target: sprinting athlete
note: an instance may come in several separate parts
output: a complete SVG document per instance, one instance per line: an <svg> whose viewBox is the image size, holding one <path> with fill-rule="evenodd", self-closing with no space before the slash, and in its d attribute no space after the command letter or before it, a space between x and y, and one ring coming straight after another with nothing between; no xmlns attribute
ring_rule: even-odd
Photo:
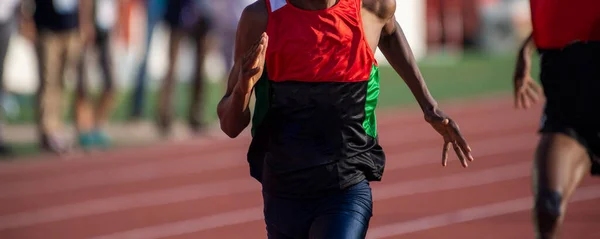
<svg viewBox="0 0 600 239"><path fill-rule="evenodd" d="M456 123L440 110L436 101L431 97L400 26L394 18L396 0L259 0L245 8L238 27L235 48L235 64L230 74L227 90L218 107L221 128L230 137L236 137L249 125L251 118L248 104L253 91L256 98L252 128L253 139L248 154L251 175L262 183L265 221L269 238L365 238L372 211L372 199L369 181L381 181L385 161L384 153L378 142L375 112L380 87L378 65L373 54L378 46L390 63L410 88L424 113L424 117L444 138L442 163L446 165L448 148L452 145L465 168L473 156Z"/></svg>
<svg viewBox="0 0 600 239"><path fill-rule="evenodd" d="M540 130L541 136L536 155L532 180L535 198L534 217L537 239L553 239L558 237L559 229L565 214L567 203L581 181L590 171L594 175L600 175L600 93L600 2L596 0L555 1L551 0L531 0L533 34L525 41L518 57L514 81L516 107L528 108L540 98L542 91L530 76L531 54L536 46L541 56L541 80L547 101L545 107Z"/></svg>

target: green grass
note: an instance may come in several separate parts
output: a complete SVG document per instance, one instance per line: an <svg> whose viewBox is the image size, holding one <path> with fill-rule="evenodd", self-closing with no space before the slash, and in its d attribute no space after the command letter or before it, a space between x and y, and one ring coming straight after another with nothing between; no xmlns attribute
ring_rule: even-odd
<svg viewBox="0 0 600 239"><path fill-rule="evenodd" d="M512 91L512 79L514 68L515 54L508 54L500 56L488 56L481 54L466 54L460 62L453 64L437 64L434 59L426 59L420 62L420 68L427 84L434 98L440 101L451 99L455 99L478 96L484 96L499 93L508 93ZM397 75L393 69L386 67L381 69L381 84L380 105L382 108L398 106L404 106L408 104L412 104L416 105L416 101L408 88L401 79ZM533 72L535 77L538 73L537 68Z"/></svg>

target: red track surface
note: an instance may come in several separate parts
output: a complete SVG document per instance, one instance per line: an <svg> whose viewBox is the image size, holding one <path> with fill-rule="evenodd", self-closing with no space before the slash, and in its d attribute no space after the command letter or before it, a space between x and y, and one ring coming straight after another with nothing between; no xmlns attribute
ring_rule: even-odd
<svg viewBox="0 0 600 239"><path fill-rule="evenodd" d="M42 158L33 162L0 164L0 239L101 238L265 238L259 184L249 177L244 156L250 139L245 136L237 140L219 139L201 139L183 143L132 149L75 157L71 160L49 160ZM540 108L527 111L514 111L508 99L480 101L445 108L460 124L473 149L476 160L468 169L463 169L453 156L448 168L441 168L441 140L416 111L382 112L379 121L380 139L389 157L383 182L373 183L375 206L368 238L533 238L529 209L531 205L529 178L532 157L537 137L536 132ZM562 238L600 238L600 185L597 180L587 177L570 205Z"/></svg>

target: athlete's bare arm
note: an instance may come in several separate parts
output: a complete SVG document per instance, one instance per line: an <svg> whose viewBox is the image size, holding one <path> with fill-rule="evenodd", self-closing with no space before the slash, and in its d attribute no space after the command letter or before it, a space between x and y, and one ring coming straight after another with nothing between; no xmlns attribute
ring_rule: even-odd
<svg viewBox="0 0 600 239"><path fill-rule="evenodd" d="M394 16L396 5L396 0L363 0L363 24L366 36L372 49L375 50L375 45L380 49L390 64L405 82L410 89L424 113L426 121L431 124L434 129L443 136L444 140L442 156L442 165L447 166L447 155L450 145L452 145L463 166L467 168L467 160L472 161L471 150L461 133L457 124L439 109L437 103L430 94L415 60L412 52L404 34L400 26L397 22Z"/></svg>
<svg viewBox="0 0 600 239"><path fill-rule="evenodd" d="M249 103L253 88L255 84L261 76L263 71L265 55L269 37L265 34L266 30L268 14L265 1L258 1L245 8L241 16L236 35L234 55L234 65L230 72L228 80L226 93L218 105L218 114L222 131L230 137L235 138L249 125L251 116L249 108Z"/></svg>
<svg viewBox="0 0 600 239"><path fill-rule="evenodd" d="M532 34L531 33L525 41L524 41L517 58L514 76L513 80L514 86L515 107L518 108L528 109L533 103L537 103L543 94L541 87L539 86L531 76L531 56L534 51L535 47Z"/></svg>

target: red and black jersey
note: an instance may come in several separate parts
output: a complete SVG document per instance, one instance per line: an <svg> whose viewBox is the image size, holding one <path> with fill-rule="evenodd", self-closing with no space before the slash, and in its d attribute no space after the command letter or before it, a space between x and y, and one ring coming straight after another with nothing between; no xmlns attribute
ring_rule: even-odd
<svg viewBox="0 0 600 239"><path fill-rule="evenodd" d="M379 92L379 73L377 63L363 33L360 0L341 0L334 6L321 10L305 10L295 7L286 0L265 0L269 12L267 30L269 41L266 57L266 70L255 88L256 104L253 117L253 140L248 155L252 175L262 182L264 191L293 196L304 196L316 193L342 189L364 180L380 180L383 172L385 157L378 143L375 113Z"/></svg>

